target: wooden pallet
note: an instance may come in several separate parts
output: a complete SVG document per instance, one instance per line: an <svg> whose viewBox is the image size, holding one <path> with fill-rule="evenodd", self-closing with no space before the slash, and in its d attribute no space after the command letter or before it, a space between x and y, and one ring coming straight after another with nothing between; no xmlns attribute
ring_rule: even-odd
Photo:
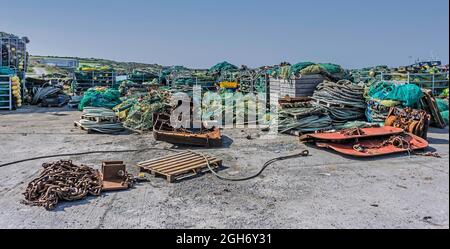
<svg viewBox="0 0 450 249"><path fill-rule="evenodd" d="M80 128L80 129L85 131L89 134L90 134L95 132L91 129L87 128L77 121L75 121L74 124L74 126Z"/></svg>
<svg viewBox="0 0 450 249"><path fill-rule="evenodd" d="M197 153L190 151L185 152L160 158L150 160L138 163L138 167L140 168L141 172L148 172L155 176L162 176L166 178L168 182L172 182L181 180L181 179L197 175L205 172L209 170L206 163L205 158ZM215 169L222 165L222 160L221 160L209 155L205 155L207 158L211 167Z"/></svg>
<svg viewBox="0 0 450 249"><path fill-rule="evenodd" d="M334 103L321 100L313 98L312 97L313 102L319 105L328 107L329 108L335 107L340 108L346 108L353 109L356 108L345 104L339 103Z"/></svg>

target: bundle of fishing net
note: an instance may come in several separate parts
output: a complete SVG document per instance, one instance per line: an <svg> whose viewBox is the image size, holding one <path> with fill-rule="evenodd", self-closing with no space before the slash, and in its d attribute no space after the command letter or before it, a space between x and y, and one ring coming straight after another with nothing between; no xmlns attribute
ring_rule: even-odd
<svg viewBox="0 0 450 249"><path fill-rule="evenodd" d="M338 126L342 125L350 121L359 120L364 118L367 105L364 96L364 87L361 85L353 83L347 80L341 80L337 82L325 81L319 85L314 93L312 98L316 101L315 105L323 108L327 110L333 122L333 125Z"/></svg>
<svg viewBox="0 0 450 249"><path fill-rule="evenodd" d="M350 79L350 74L340 66L336 64L326 63L318 63L318 64L311 62L300 62L293 65L286 64L272 69L268 71L271 76L277 78L289 79L292 78L299 78L303 75L307 75L320 74L332 80L337 81L343 79Z"/></svg>
<svg viewBox="0 0 450 249"><path fill-rule="evenodd" d="M449 98L449 88L445 88L447 89L444 89L442 93L441 92L440 97L445 98Z"/></svg>
<svg viewBox="0 0 450 249"><path fill-rule="evenodd" d="M367 94L368 97L372 99L385 100L390 100L397 101L401 102L403 106L408 107L414 107L420 100L423 96L423 92L417 85L411 84L399 84L391 82L377 81L370 85Z"/></svg>
<svg viewBox="0 0 450 249"><path fill-rule="evenodd" d="M91 88L86 91L84 95L79 104L78 108L81 112L85 107L102 107L106 108L111 109L121 103L120 96L121 96L119 91L111 88L99 87Z"/></svg>
<svg viewBox="0 0 450 249"><path fill-rule="evenodd" d="M238 69L238 67L226 61L219 63L214 66L213 67L209 69L209 73L214 74L220 74L227 71L233 71Z"/></svg>
<svg viewBox="0 0 450 249"><path fill-rule="evenodd" d="M201 102L201 106L202 120L213 120L220 116L221 117L222 116L224 112L228 112L227 106L224 105L224 101L226 98L226 101L233 100L233 95L231 94L226 94L226 93L219 95L218 93L214 92L205 92L202 97ZM228 108L228 109L232 109L234 107L233 106L229 107Z"/></svg>
<svg viewBox="0 0 450 249"><path fill-rule="evenodd" d="M153 113L164 112L169 105L170 99L170 93L166 91L156 90L151 90L148 94L144 96L132 97L126 100L121 104L113 108L118 115L124 122L124 126L134 130L147 131L153 129Z"/></svg>
<svg viewBox="0 0 450 249"><path fill-rule="evenodd" d="M249 95L226 93L219 94L215 92L207 92L203 95L201 104L202 118L204 120L216 120L220 116L223 118L222 123L225 123L224 117L232 117L234 123L241 125L248 124L254 124L263 120L263 112L266 108L264 99L260 99L253 95Z"/></svg>
<svg viewBox="0 0 450 249"><path fill-rule="evenodd" d="M319 106L315 106L308 102L303 103L298 103L295 108L285 108L279 111L278 116L278 129L280 133L288 133L298 135L311 132L321 131L328 130L332 129L332 120L328 114L326 109Z"/></svg>
<svg viewBox="0 0 450 249"><path fill-rule="evenodd" d="M448 99L441 99L437 98L436 101L439 111L440 112L443 119L446 125L449 125L449 103Z"/></svg>
<svg viewBox="0 0 450 249"><path fill-rule="evenodd" d="M388 115L391 108L392 107L400 107L402 106L400 102L399 101L385 100L371 99L367 101L366 117L369 122L374 123L384 123Z"/></svg>
<svg viewBox="0 0 450 249"><path fill-rule="evenodd" d="M365 97L368 103L366 113L367 120L370 122L379 123L383 123L387 117L391 107L397 107L401 108L406 107L414 107L420 100L423 96L422 90L417 85L411 84L404 85L383 81L375 81L366 87L365 93Z"/></svg>

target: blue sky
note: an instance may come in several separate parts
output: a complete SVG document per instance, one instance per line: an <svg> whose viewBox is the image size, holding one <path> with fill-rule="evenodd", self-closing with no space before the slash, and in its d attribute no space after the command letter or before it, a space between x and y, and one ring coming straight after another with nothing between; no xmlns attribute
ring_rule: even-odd
<svg viewBox="0 0 450 249"><path fill-rule="evenodd" d="M24 0L18 1L0 0L0 30L31 38L29 49L32 54L105 58L122 61L132 61L206 68L218 62L226 60L237 65L257 66L278 64L283 61L296 62L302 61L331 62L352 68L383 64L394 66L410 64L417 58L430 59L434 56L448 64L449 59L449 0L379 0L375 1L339 0L304 1L298 0L216 0L80 0L76 1L52 0ZM8 11L1 11L6 6Z"/></svg>

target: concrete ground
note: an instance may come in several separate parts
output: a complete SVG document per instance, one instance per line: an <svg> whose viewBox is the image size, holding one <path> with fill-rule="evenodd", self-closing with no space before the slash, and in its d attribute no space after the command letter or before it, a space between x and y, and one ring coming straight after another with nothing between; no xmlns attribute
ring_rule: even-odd
<svg viewBox="0 0 450 249"><path fill-rule="evenodd" d="M0 168L0 228L430 228L449 228L449 130L432 129L429 135L432 149L437 151L443 158L435 158L419 156L398 155L374 159L357 160L316 148L309 148L311 156L276 163L268 168L260 178L240 183L222 181L208 173L196 178L170 184L163 179L150 177L150 183L141 183L127 191L106 193L99 197L90 197L83 201L61 203L55 211L48 211L40 207L32 207L21 204L22 195L27 185L41 170L41 163L58 160L48 159L23 163ZM87 134L73 126L73 121L79 119L81 113L64 109L24 108L13 112L0 112L0 164L26 158L52 154L95 150L130 149L147 147L172 148L169 144L154 141L152 135L97 135ZM292 154L306 148L294 136L283 136L270 140L258 139L258 131L244 131L238 129L223 131L227 138L223 149L198 149L223 159L226 169L219 173L231 177L238 177L253 174L267 161L275 157ZM136 163L171 153L166 151L150 151L144 153L110 154L70 157L77 164L85 164L99 167L102 160L124 160L132 173L137 173ZM253 139L246 138L250 133Z"/></svg>

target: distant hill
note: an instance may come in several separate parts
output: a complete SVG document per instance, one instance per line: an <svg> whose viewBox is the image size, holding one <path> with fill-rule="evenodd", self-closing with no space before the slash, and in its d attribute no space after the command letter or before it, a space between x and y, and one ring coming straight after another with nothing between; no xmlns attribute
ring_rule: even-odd
<svg viewBox="0 0 450 249"><path fill-rule="evenodd" d="M157 64L153 64L133 62L119 62L111 60L95 58L88 58L72 57L56 56L52 56L30 55L30 65L36 65L39 58L53 58L72 59L76 59L80 62L80 66L97 67L108 66L120 71L127 71L135 69L150 69L157 70L167 68Z"/></svg>

